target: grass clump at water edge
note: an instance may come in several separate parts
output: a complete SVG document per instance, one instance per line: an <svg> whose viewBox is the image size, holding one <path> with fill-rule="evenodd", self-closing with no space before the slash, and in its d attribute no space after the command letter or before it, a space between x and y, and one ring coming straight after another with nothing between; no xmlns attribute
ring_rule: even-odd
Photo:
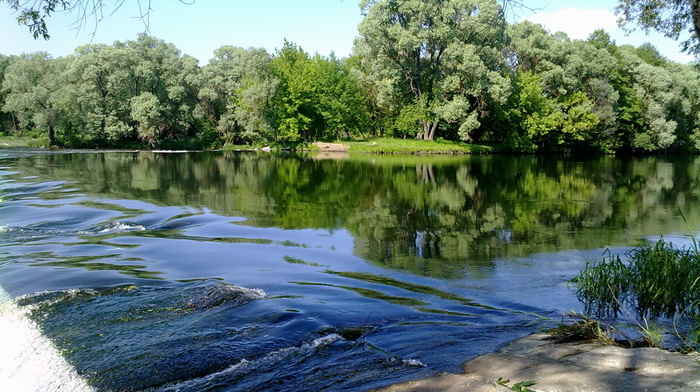
<svg viewBox="0 0 700 392"><path fill-rule="evenodd" d="M653 325L653 321L659 318L684 318L690 321L684 337L679 335L686 345L696 348L700 345L700 255L696 245L692 248L680 248L662 239L655 244L645 244L630 251L627 255L627 262L623 263L620 257L608 254L601 262L587 265L572 281L575 285L577 298L585 305L585 313L597 317L617 317L623 312L635 318L639 332L650 345L659 346L663 337Z"/></svg>

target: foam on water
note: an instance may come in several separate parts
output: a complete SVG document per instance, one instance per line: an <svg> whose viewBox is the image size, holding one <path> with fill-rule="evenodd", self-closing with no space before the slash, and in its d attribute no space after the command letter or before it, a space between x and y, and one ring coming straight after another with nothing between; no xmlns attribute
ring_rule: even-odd
<svg viewBox="0 0 700 392"><path fill-rule="evenodd" d="M133 231L144 231L147 229L141 225L128 222L113 222L110 224L99 228L98 234L119 233Z"/></svg>
<svg viewBox="0 0 700 392"><path fill-rule="evenodd" d="M0 390L17 392L56 391L87 392L95 391L77 373L63 357L59 351L47 338L43 336L37 324L30 320L2 288L0 288L0 345Z"/></svg>

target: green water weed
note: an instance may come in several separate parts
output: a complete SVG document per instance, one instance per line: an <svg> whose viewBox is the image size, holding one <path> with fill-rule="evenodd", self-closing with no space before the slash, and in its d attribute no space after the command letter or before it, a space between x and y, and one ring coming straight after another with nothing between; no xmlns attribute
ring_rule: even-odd
<svg viewBox="0 0 700 392"><path fill-rule="evenodd" d="M533 381L525 381L516 383L511 386L507 384L511 383L509 379L498 378L497 383L498 385L503 386L513 391L518 392L536 392L528 387L535 385L537 383Z"/></svg>

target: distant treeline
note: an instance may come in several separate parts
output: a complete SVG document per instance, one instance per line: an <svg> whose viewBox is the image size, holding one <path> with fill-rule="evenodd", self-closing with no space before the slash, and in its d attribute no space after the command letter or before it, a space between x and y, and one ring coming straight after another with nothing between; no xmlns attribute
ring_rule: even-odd
<svg viewBox="0 0 700 392"><path fill-rule="evenodd" d="M511 152L697 152L700 148L700 67L696 64L679 64L665 59L652 45L618 46L605 31L597 30L586 40L572 40L562 33L551 34L538 25L526 22L508 26L496 1L444 0L437 6L418 0L398 1L366 1L353 55L342 59L309 54L289 41L273 54L262 49L225 46L217 49L208 64L200 67L196 59L182 54L174 45L144 34L133 41L81 46L71 56L56 58L44 53L0 57L0 131L6 134L41 135L52 145L75 147L130 147L137 146L217 148L227 144L294 146L311 141L384 137L462 140L471 143L496 143Z"/></svg>

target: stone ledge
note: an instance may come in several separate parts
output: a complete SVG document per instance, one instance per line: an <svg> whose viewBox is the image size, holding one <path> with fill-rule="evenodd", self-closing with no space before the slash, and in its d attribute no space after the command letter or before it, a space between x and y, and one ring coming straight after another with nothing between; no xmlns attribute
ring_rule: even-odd
<svg viewBox="0 0 700 392"><path fill-rule="evenodd" d="M486 354L464 364L464 374L443 374L422 380L393 385L381 390L388 392L409 392L437 391L452 392L464 391L485 392L503 392L511 390L495 383L500 378L512 380L509 385L523 381L536 381L531 390L545 392L643 392L700 391L700 362L697 354L685 355L654 348L625 348L594 343L554 343L547 334L534 334L517 340L505 346L496 353Z"/></svg>

